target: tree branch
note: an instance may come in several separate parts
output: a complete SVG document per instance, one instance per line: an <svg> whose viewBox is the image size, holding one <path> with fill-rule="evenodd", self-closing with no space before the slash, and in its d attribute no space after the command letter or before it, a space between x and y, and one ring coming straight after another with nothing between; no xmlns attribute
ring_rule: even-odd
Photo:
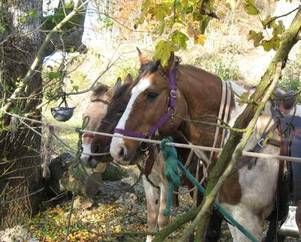
<svg viewBox="0 0 301 242"><path fill-rule="evenodd" d="M59 23L48 33L45 39L39 49L35 59L32 64L25 76L20 83L20 85L15 90L9 98L10 99L0 110L0 120L2 119L5 112L9 110L9 108L13 105L14 101L14 99L24 92L26 88L27 84L31 79L35 73L36 68L40 65L41 62L43 57L43 53L45 50L53 35L57 32L61 31L61 28L71 19L87 4L89 0L82 2L78 0L72 11Z"/></svg>
<svg viewBox="0 0 301 242"><path fill-rule="evenodd" d="M296 11L299 9L301 9L301 5L299 5L299 6L292 10L287 13L286 13L282 15L272 17L267 23L262 23L264 27L267 26L274 21L279 18L281 18L287 16Z"/></svg>
<svg viewBox="0 0 301 242"><path fill-rule="evenodd" d="M116 59L116 60L112 62L107 65L105 70L101 72L98 76L88 88L81 91L76 92L72 92L66 93L66 96L82 94L90 91L94 88L97 83L98 80L108 71L109 71L112 66L117 62L119 58Z"/></svg>

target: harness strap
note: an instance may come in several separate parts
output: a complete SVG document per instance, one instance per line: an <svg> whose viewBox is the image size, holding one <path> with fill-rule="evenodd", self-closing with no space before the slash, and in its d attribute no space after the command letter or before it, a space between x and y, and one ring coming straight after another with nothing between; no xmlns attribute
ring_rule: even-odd
<svg viewBox="0 0 301 242"><path fill-rule="evenodd" d="M219 124L220 126L222 122L225 123L228 121L230 115L231 97L231 88L229 88L229 83L225 81L223 81L222 84L222 94L219 112L217 121L217 125L215 131L214 139L212 147L215 148L217 145L218 140L220 132L220 129ZM225 135L225 129L223 129L221 138L220 147L224 144L223 143ZM209 158L209 165L211 162L215 153L216 152L211 151Z"/></svg>
<svg viewBox="0 0 301 242"><path fill-rule="evenodd" d="M226 82L227 90L227 101L225 107L223 122L226 123L230 120L231 103L232 91L233 91L229 82ZM223 129L223 133L222 134L220 146L222 147L224 144L225 135L226 129Z"/></svg>
<svg viewBox="0 0 301 242"><path fill-rule="evenodd" d="M219 112L217 120L217 125L215 131L214 139L212 147L215 148L217 144L217 141L219 133L220 128L219 125L221 124L222 114L223 116L224 107L226 100L226 94L227 90L225 82L222 82L222 94L220 106ZM211 151L209 160L211 163L211 161L213 157L214 152L212 151Z"/></svg>
<svg viewBox="0 0 301 242"><path fill-rule="evenodd" d="M278 126L277 122L270 126L270 125L273 120L273 118L271 117L262 134L258 140L256 144L253 148L248 151L253 152L260 152L264 146L264 144L267 139L269 134L275 130ZM250 158L246 156L242 156L239 160L237 167L239 169L247 165L249 170L250 169L256 164L258 158ZM274 140L271 140L269 139L270 144L272 144Z"/></svg>

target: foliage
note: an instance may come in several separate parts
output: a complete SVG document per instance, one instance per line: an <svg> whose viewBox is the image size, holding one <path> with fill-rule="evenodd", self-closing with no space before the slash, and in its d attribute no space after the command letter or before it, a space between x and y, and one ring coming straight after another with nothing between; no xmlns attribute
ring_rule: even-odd
<svg viewBox="0 0 301 242"><path fill-rule="evenodd" d="M34 9L31 10L27 12L21 17L20 16L19 22L23 24L30 21L31 19L39 17L38 11Z"/></svg>
<svg viewBox="0 0 301 242"><path fill-rule="evenodd" d="M57 24L61 21L73 10L74 6L73 1L68 1L70 2L64 3L64 5L54 9L54 14L46 17L45 20L45 24L43 25L44 29L49 30L53 29ZM75 26L76 26L80 25L82 20L84 16L80 13L78 13L69 21L63 26L62 30L68 30Z"/></svg>
<svg viewBox="0 0 301 242"><path fill-rule="evenodd" d="M1 5L0 6L0 35L3 35L7 29L8 27L7 20L8 22L7 17L7 12L3 9Z"/></svg>
<svg viewBox="0 0 301 242"><path fill-rule="evenodd" d="M186 49L189 38L193 39L196 44L203 44L205 40L204 32L211 18L216 16L214 13L214 0L201 1L193 0L180 0L176 1L170 0L162 1L148 0L144 0L142 5L140 17L136 21L136 25L146 22L152 27L150 27L159 38L155 48L155 58L160 59L162 64L166 65L172 51L177 51L181 49Z"/></svg>
<svg viewBox="0 0 301 242"><path fill-rule="evenodd" d="M127 176L127 172L120 167L119 167L109 164L106 169L104 173L102 175L102 179L105 180L114 181L119 180Z"/></svg>
<svg viewBox="0 0 301 242"><path fill-rule="evenodd" d="M297 61L290 61L292 62L288 62L286 68L285 68L281 79L279 82L279 86L285 90L287 91L290 90L296 91L301 91L301 84L300 80L301 76L300 75L301 63ZM301 101L301 96L299 93L298 100L300 103Z"/></svg>
<svg viewBox="0 0 301 242"><path fill-rule="evenodd" d="M171 52L186 49L188 43L191 38L196 44L204 44L207 36L204 34L210 20L219 17L215 14L218 5L224 2L217 0L205 0L201 1L193 0L168 0L164 1L144 0L142 4L140 17L136 19L135 28L140 24L147 23L153 34L157 36L157 42L155 48L155 53L154 57L161 60L162 64L166 65ZM279 49L280 40L285 29L282 21L279 21L277 16L269 16L264 19L261 17L261 13L254 0L243 0L243 9L247 14L257 18L261 23L264 29L260 31L250 30L249 32L248 39L254 41L254 47L262 46L267 51ZM266 36L267 31L272 32Z"/></svg>
<svg viewBox="0 0 301 242"><path fill-rule="evenodd" d="M43 89L43 95L46 100L50 101L54 101L58 100L63 92L62 88L64 84L63 83L63 79L64 75L62 71L58 69L56 70L51 70L42 72L42 77L44 82Z"/></svg>
<svg viewBox="0 0 301 242"><path fill-rule="evenodd" d="M244 0L244 7L246 12L250 15L258 16L258 18L262 24L263 30L261 31L250 30L248 36L248 40L253 40L255 48L256 47L261 46L263 47L265 51L276 50L279 48L280 41L283 33L284 33L285 29L285 28L282 21L280 20L276 20L280 17L276 16L268 16L264 19L261 17L259 9L256 6L254 0ZM272 32L270 37L269 34L263 34L268 32ZM287 14L291 14L295 11L294 10L293 10Z"/></svg>
<svg viewBox="0 0 301 242"><path fill-rule="evenodd" d="M134 79L138 74L138 69L132 66L135 66L130 62L126 62L125 64L117 69L115 78L113 78L114 82L119 77L123 80L125 79L128 74L132 74L131 75ZM111 84L115 83L113 82L114 83L109 83Z"/></svg>
<svg viewBox="0 0 301 242"><path fill-rule="evenodd" d="M70 222L70 232L68 236L68 241L72 242L75 241L120 241L113 238L114 234L121 233L128 229L132 230L141 231L145 231L145 226L137 221L130 215L126 214L129 210L117 204L104 204L92 210L85 209L85 203L82 203L79 208L76 207L73 211ZM67 219L69 212L70 204L64 204L64 205L53 208L41 213L28 222L28 226L32 235L40 241L64 241L67 230ZM124 237L121 241L133 241L131 240L124 240ZM125 219L130 220L126 223ZM133 223L128 223L130 221Z"/></svg>

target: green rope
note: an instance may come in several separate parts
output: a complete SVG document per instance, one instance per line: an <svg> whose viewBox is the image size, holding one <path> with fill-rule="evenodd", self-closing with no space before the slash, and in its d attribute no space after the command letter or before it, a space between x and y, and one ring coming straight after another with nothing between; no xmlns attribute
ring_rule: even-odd
<svg viewBox="0 0 301 242"><path fill-rule="evenodd" d="M178 168L178 158L176 149L174 147L166 145L167 142L171 142L171 138L167 138L161 141L160 147L165 161L165 166L164 173L168 181L168 182L167 205L163 212L164 216L170 216L171 214L171 209L173 205L173 192L175 188L180 186L181 182L180 176L181 178L181 176L180 172Z"/></svg>
<svg viewBox="0 0 301 242"><path fill-rule="evenodd" d="M178 170L180 169L190 181L197 187L199 191L203 194L205 193L205 189L183 164L179 161L175 147L167 145L168 142L172 142L172 138L169 137L162 140L160 146L163 156L165 160L165 174L167 178L168 182L168 186L167 203L166 209L164 211L164 216L170 215L170 211L172 207L173 201L173 194L174 188L180 186L180 180L181 172ZM222 206L215 202L213 207L220 212L224 217L227 221L227 222L231 224L241 231L250 241L255 242L259 242L247 229L236 221L227 210L222 207Z"/></svg>

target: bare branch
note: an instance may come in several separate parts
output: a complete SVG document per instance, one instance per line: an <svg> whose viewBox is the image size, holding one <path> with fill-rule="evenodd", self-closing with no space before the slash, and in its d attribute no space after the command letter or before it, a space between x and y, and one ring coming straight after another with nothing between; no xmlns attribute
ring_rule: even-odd
<svg viewBox="0 0 301 242"><path fill-rule="evenodd" d="M119 58L117 58L114 62L108 63L108 64L105 70L101 73L100 74L94 81L90 87L81 91L77 92L74 92L66 93L67 96L73 95L77 95L85 93L90 91L94 88L98 81L105 73L109 71L112 66L117 62Z"/></svg>
<svg viewBox="0 0 301 242"><path fill-rule="evenodd" d="M272 17L267 23L263 23L262 21L263 26L267 26L277 19L287 16L296 11L299 9L301 9L301 5L299 5L299 6L292 10L287 13L286 13L282 15Z"/></svg>

